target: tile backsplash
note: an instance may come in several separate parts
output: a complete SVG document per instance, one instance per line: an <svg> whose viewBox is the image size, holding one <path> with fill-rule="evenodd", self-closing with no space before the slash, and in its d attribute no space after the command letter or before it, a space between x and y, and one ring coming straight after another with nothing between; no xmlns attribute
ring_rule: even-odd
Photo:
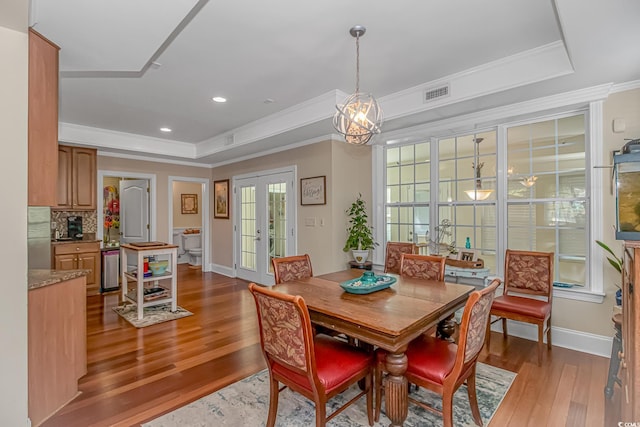
<svg viewBox="0 0 640 427"><path fill-rule="evenodd" d="M57 211L51 210L51 222L56 225L51 230L52 236L57 230L61 236L68 236L67 223L67 217L72 216L81 216L83 220L83 233L97 233L97 215L96 211Z"/></svg>

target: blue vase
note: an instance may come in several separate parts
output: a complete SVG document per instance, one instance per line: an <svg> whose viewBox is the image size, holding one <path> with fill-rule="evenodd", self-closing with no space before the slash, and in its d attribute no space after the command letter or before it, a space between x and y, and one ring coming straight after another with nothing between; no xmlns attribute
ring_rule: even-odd
<svg viewBox="0 0 640 427"><path fill-rule="evenodd" d="M622 304L622 290L620 289L619 288L616 292L615 296L616 300L616 305L621 306Z"/></svg>

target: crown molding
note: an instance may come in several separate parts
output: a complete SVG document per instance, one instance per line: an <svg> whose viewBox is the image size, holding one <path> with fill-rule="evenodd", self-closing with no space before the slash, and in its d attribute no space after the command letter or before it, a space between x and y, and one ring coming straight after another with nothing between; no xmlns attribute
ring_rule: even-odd
<svg viewBox="0 0 640 427"><path fill-rule="evenodd" d="M387 133L383 133L377 144L389 144L409 142L430 137L439 136L446 133L451 133L456 129L468 127L479 127L486 126L499 120L503 121L509 118L528 114L539 113L557 108L561 108L584 106L591 102L606 99L611 90L613 84L609 83L588 88L544 97L454 117L415 126Z"/></svg>
<svg viewBox="0 0 640 427"><path fill-rule="evenodd" d="M213 165L209 164L205 164L174 159L170 159L138 155L98 150L97 152L98 156L101 156L118 158L159 163L196 167L211 169Z"/></svg>
<svg viewBox="0 0 640 427"><path fill-rule="evenodd" d="M380 98L379 101L387 120L394 119L475 98L538 82L573 73L574 70L563 42L558 41L528 50L450 75L445 78L432 81ZM434 88L448 83L450 95L439 100L424 103L422 98L424 90Z"/></svg>
<svg viewBox="0 0 640 427"><path fill-rule="evenodd" d="M61 142L92 146L98 148L107 148L121 150L133 151L185 158L195 159L196 155L195 144L172 140L168 140L140 135L67 123L61 122L59 124L58 140Z"/></svg>
<svg viewBox="0 0 640 427"><path fill-rule="evenodd" d="M196 144L197 158L218 153L232 147L237 147L255 142L290 131L332 117L335 106L339 101L348 95L339 90L333 90L321 95L255 121L226 133Z"/></svg>
<svg viewBox="0 0 640 427"><path fill-rule="evenodd" d="M640 80L634 80L636 81L632 81L618 84L614 84L611 89L610 93L616 93L630 90L634 90L640 88Z"/></svg>

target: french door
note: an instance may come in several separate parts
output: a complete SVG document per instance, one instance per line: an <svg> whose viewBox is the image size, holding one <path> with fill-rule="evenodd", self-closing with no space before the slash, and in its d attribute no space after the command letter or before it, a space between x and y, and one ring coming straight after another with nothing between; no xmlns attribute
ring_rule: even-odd
<svg viewBox="0 0 640 427"><path fill-rule="evenodd" d="M294 171L274 171L256 175L234 179L234 189L235 207L234 211L235 257L236 275L240 278L269 286L275 284L271 261L272 257L280 257L296 254L295 206Z"/></svg>

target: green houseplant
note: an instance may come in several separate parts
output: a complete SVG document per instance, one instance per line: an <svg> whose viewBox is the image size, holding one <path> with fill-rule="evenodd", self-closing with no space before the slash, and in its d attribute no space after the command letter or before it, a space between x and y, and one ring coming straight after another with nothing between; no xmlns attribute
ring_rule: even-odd
<svg viewBox="0 0 640 427"><path fill-rule="evenodd" d="M610 256L607 257L608 262L612 267L616 269L616 271L622 275L624 266L622 258L617 256L610 247L603 242L596 239L596 243L606 251ZM622 300L621 302L622 296L622 291L617 284L615 285L619 288L616 292L616 304L621 306Z"/></svg>
<svg viewBox="0 0 640 427"><path fill-rule="evenodd" d="M368 256L369 250L374 248L378 243L374 241L372 227L368 225L368 216L366 210L366 205L360 193L358 197L346 211L349 218L349 225L347 229L348 235L343 251L345 252L352 251L354 258L358 263L364 263Z"/></svg>

